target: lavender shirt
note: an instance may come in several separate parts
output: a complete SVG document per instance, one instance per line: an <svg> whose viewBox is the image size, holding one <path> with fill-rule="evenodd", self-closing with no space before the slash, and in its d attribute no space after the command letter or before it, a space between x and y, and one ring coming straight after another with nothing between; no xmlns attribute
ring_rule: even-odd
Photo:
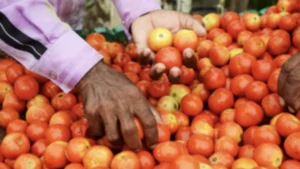
<svg viewBox="0 0 300 169"><path fill-rule="evenodd" d="M84 8L84 0L0 0L0 49L13 57L28 69L50 79L60 87L65 92L69 92L94 65L103 58L103 57L75 33L72 29L81 29L81 20ZM129 37L128 29L134 20L141 15L147 12L160 9L160 7L156 0L113 0L116 7L125 27L125 31Z"/></svg>

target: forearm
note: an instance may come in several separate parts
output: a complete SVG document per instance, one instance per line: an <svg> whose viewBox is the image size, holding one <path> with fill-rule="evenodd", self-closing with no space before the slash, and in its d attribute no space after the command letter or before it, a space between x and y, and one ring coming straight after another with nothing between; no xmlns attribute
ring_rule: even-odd
<svg viewBox="0 0 300 169"><path fill-rule="evenodd" d="M50 79L63 89L66 92L70 91L80 80L98 61L102 59L102 56L77 35L69 26L61 21L56 14L56 12L47 0L22 0L10 2L11 0L1 0L0 5L0 49L12 56L30 70L46 77Z"/></svg>

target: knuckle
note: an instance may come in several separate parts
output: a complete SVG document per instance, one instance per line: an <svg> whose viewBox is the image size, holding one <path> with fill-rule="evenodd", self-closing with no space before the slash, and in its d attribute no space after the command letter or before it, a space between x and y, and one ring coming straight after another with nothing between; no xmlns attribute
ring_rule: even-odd
<svg viewBox="0 0 300 169"><path fill-rule="evenodd" d="M118 142L120 138L118 134L113 132L112 132L108 134L107 135L107 140L112 143Z"/></svg>
<svg viewBox="0 0 300 169"><path fill-rule="evenodd" d="M136 134L137 129L134 123L132 122L124 126L123 131L124 134L130 136L131 136L135 134Z"/></svg>

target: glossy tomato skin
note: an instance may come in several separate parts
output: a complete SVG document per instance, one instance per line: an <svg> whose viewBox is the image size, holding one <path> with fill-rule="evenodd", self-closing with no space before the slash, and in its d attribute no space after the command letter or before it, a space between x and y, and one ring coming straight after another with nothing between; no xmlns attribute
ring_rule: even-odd
<svg viewBox="0 0 300 169"><path fill-rule="evenodd" d="M73 106L77 103L77 100L74 94L70 93L65 93L61 92L59 93L55 96L54 97L51 101L51 103L54 109L57 110L71 110Z"/></svg>
<svg viewBox="0 0 300 169"><path fill-rule="evenodd" d="M186 95L181 99L180 104L181 108L184 114L188 115L189 116L195 116L200 113L203 109L203 103L200 97L192 93Z"/></svg>
<svg viewBox="0 0 300 169"><path fill-rule="evenodd" d="M18 97L19 98L23 100L29 100L34 97L34 96L38 94L39 90L39 85L35 78L31 77L33 76L25 75L23 75L19 77L15 80L14 87L15 93Z"/></svg>
<svg viewBox="0 0 300 169"><path fill-rule="evenodd" d="M137 152L137 155L139 159L141 166L142 169L153 169L155 165L155 161L153 156L152 156L150 152L144 150L140 150L142 151Z"/></svg>
<svg viewBox="0 0 300 169"><path fill-rule="evenodd" d="M216 89L222 87L224 87L226 83L226 77L224 73L220 68L210 67L204 75L203 80L205 87L210 90Z"/></svg>
<svg viewBox="0 0 300 169"><path fill-rule="evenodd" d="M149 93L152 97L157 98L159 98L163 96L168 94L170 89L170 87L168 83L169 82L167 82L163 80L155 80L157 81L152 81L149 88Z"/></svg>
<svg viewBox="0 0 300 169"><path fill-rule="evenodd" d="M171 162L175 159L180 155L179 147L178 146L175 142L170 141L166 141L168 142L165 142L157 144L153 150L153 154L156 160L161 163L166 162ZM167 152L169 153L164 153Z"/></svg>
<svg viewBox="0 0 300 169"><path fill-rule="evenodd" d="M197 160L192 156L190 155L181 155L183 156L178 156L171 164L170 168L177 169L183 169L187 168L192 169L198 169L199 167Z"/></svg>
<svg viewBox="0 0 300 169"><path fill-rule="evenodd" d="M209 109L213 112L217 114L219 114L223 111L229 108L233 107L234 103L234 97L233 93L229 90L225 88L219 88L215 90L210 97L209 96L208 103Z"/></svg>
<svg viewBox="0 0 300 169"><path fill-rule="evenodd" d="M250 74L251 72L252 65L254 64L256 60L254 56L250 54L246 53L242 53L235 56L235 57L231 59L229 63L229 68L230 74L233 78L234 77L241 74Z"/></svg>
<svg viewBox="0 0 300 169"><path fill-rule="evenodd" d="M171 70L169 69L173 67L178 67L180 68L182 64L182 58L181 54L178 49L177 49L173 47L165 47L158 51L158 53L156 55L154 62L157 63L163 63L166 67L167 70Z"/></svg>
<svg viewBox="0 0 300 169"><path fill-rule="evenodd" d="M246 101L243 105L236 108L236 112L235 121L237 121L237 123L244 127L250 127L250 126L259 124L263 119L264 113L263 114L263 109L256 103L252 101Z"/></svg>
<svg viewBox="0 0 300 169"><path fill-rule="evenodd" d="M3 155L5 157L9 159L14 159L18 157L20 155L26 153L28 153L30 149L30 142L28 138L24 133L19 132L16 132L6 135L2 141L1 146L1 152Z"/></svg>
<svg viewBox="0 0 300 169"><path fill-rule="evenodd" d="M197 154L201 155L205 157L208 157L213 153L214 149L214 143L212 138L208 136L199 134L195 134L191 136L187 142L187 146L189 153L193 154Z"/></svg>

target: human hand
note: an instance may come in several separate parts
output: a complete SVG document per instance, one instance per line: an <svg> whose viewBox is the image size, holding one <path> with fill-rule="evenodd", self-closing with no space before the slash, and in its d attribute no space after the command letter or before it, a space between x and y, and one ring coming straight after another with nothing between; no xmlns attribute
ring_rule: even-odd
<svg viewBox="0 0 300 169"><path fill-rule="evenodd" d="M299 91L300 85L300 52L289 59L282 65L280 74L278 80L278 92L280 96L284 99L285 103L288 107L289 111L294 112L299 110L300 108L300 89Z"/></svg>
<svg viewBox="0 0 300 169"><path fill-rule="evenodd" d="M136 45L137 51L140 57L139 60L142 64L147 64L154 60L155 56L154 52L148 47L147 40L148 36L153 29L161 27L169 29L173 34L182 29L188 29L193 31L199 36L203 36L206 34L206 30L204 26L201 22L190 15L185 13L175 11L165 10L156 10L158 11L153 11L149 13L138 18L132 23L131 28L133 39ZM182 53L183 59L183 64L189 67L195 67L195 58L193 49L187 49ZM158 65L153 65L151 69L151 77L154 79L158 79L162 74L165 70L165 66L158 63ZM180 75L180 70L170 68L169 76L174 79Z"/></svg>
<svg viewBox="0 0 300 169"><path fill-rule="evenodd" d="M135 150L142 148L141 143L136 126L133 119L134 116L138 117L144 130L146 146L150 148L157 143L158 138L157 127L157 121L160 121L158 113L153 109L151 109L146 99L136 86L123 74L110 68L102 62L99 62L87 73L79 83L77 87L79 92L82 97L87 120L88 120L90 129L93 135L101 137L105 134L108 140L114 145L121 145L124 140L128 147Z"/></svg>

